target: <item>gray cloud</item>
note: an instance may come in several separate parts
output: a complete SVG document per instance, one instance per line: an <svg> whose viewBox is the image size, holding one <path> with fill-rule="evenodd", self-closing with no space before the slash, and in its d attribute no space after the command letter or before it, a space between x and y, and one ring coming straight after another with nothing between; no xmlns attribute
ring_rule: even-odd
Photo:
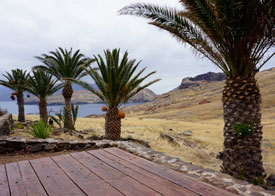
<svg viewBox="0 0 275 196"><path fill-rule="evenodd" d="M141 67L147 66L147 72L156 70L158 72L150 79L161 78L162 80L150 88L158 93L164 93L178 86L183 77L192 76L209 71L219 71L215 66L205 59L197 58L190 48L178 43L167 33L147 24L147 20L131 16L118 16L117 11L126 5L137 2L148 2L175 7L179 7L178 0L149 0L145 1L133 0L68 0L4 0L0 2L0 74L15 68L22 68L30 70L32 66L40 63L32 57L51 51L60 46L61 47L80 49L85 55L90 56L94 54L102 54L103 50L108 48L110 49L120 47L123 51L128 50L131 58L142 60ZM274 66L275 59L274 58L264 67L267 68Z"/></svg>

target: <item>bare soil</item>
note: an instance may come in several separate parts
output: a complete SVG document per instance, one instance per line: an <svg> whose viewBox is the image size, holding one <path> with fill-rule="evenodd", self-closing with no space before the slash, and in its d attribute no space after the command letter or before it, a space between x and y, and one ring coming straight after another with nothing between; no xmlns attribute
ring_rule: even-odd
<svg viewBox="0 0 275 196"><path fill-rule="evenodd" d="M5 164L7 163L20 161L25 160L30 160L45 157L53 156L70 153L75 152L84 151L82 150L62 150L64 151L54 152L46 152L44 151L33 153L17 152L4 154L0 154L0 164ZM91 147L84 150L91 150L96 149Z"/></svg>

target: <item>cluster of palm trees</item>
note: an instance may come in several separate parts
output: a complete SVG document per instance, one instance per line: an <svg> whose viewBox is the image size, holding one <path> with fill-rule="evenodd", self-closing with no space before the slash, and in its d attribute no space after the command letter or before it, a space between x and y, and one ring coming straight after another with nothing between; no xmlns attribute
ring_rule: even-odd
<svg viewBox="0 0 275 196"><path fill-rule="evenodd" d="M59 48L54 51L52 51L48 54L44 54L35 58L39 59L43 64L43 65L33 67L32 73L28 73L27 71L20 69L16 69L11 71L11 73L5 72L7 73L2 75L8 80L0 80L0 85L2 85L12 89L15 91L14 95L16 95L18 106L18 121L25 122L24 107L24 97L23 92L27 91L39 98L39 109L40 117L45 123L48 121L47 102L47 97L52 95L60 89L63 88L62 94L65 100L65 107L67 111L68 115L68 120L64 127L66 128L73 129L72 119L71 114L71 98L73 94L73 91L71 82L64 79L65 78L71 78L77 80L81 78L85 75L84 71L82 67L87 67L94 60L87 58L85 58L83 54L81 54L79 50L73 53L72 49L66 50Z"/></svg>
<svg viewBox="0 0 275 196"><path fill-rule="evenodd" d="M81 54L79 49L74 53L71 48L70 50L59 48L54 51L35 57L44 64L32 68L31 74L21 69L16 69L3 75L7 80L0 80L0 84L14 90L13 97L16 96L19 110L18 121L25 122L24 107L24 97L23 92L27 91L39 98L39 111L41 120L45 123L48 123L47 101L47 97L53 94L63 87L62 94L65 100L66 120L64 120L64 128L74 129L74 125L72 115L71 100L73 93L72 83L78 84L92 93L99 97L102 102L106 103L106 124L105 122L106 138L114 140L120 139L121 131L121 117L119 107L133 96L150 85L158 81L158 79L143 85L140 84L147 78L156 72L152 72L143 77L140 76L145 71L145 67L135 75L135 72L140 62L136 63L135 59L129 60L127 50L120 61L120 50L118 49L104 51L105 55L103 58L99 55L88 58ZM96 84L99 90L95 89L86 82L79 80L88 74ZM97 65L97 68L92 68L91 65L94 61Z"/></svg>

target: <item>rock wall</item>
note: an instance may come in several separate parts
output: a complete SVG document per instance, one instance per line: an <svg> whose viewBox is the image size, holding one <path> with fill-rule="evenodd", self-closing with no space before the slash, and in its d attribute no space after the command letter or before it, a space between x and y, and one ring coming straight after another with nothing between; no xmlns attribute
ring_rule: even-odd
<svg viewBox="0 0 275 196"><path fill-rule="evenodd" d="M10 133L12 129L13 122L12 115L8 113L5 114L1 116L0 117L0 136L6 135L10 135Z"/></svg>

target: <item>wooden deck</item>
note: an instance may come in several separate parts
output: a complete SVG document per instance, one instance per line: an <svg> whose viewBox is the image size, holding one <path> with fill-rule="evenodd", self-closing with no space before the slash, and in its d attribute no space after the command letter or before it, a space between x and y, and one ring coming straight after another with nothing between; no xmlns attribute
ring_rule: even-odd
<svg viewBox="0 0 275 196"><path fill-rule="evenodd" d="M105 149L79 152L37 159L26 161L22 161L0 165L0 196L71 196L85 195L102 196L149 196L153 195L178 196L203 196L231 196L232 194L216 187L203 183L182 174L126 152L117 148L107 148Z"/></svg>

